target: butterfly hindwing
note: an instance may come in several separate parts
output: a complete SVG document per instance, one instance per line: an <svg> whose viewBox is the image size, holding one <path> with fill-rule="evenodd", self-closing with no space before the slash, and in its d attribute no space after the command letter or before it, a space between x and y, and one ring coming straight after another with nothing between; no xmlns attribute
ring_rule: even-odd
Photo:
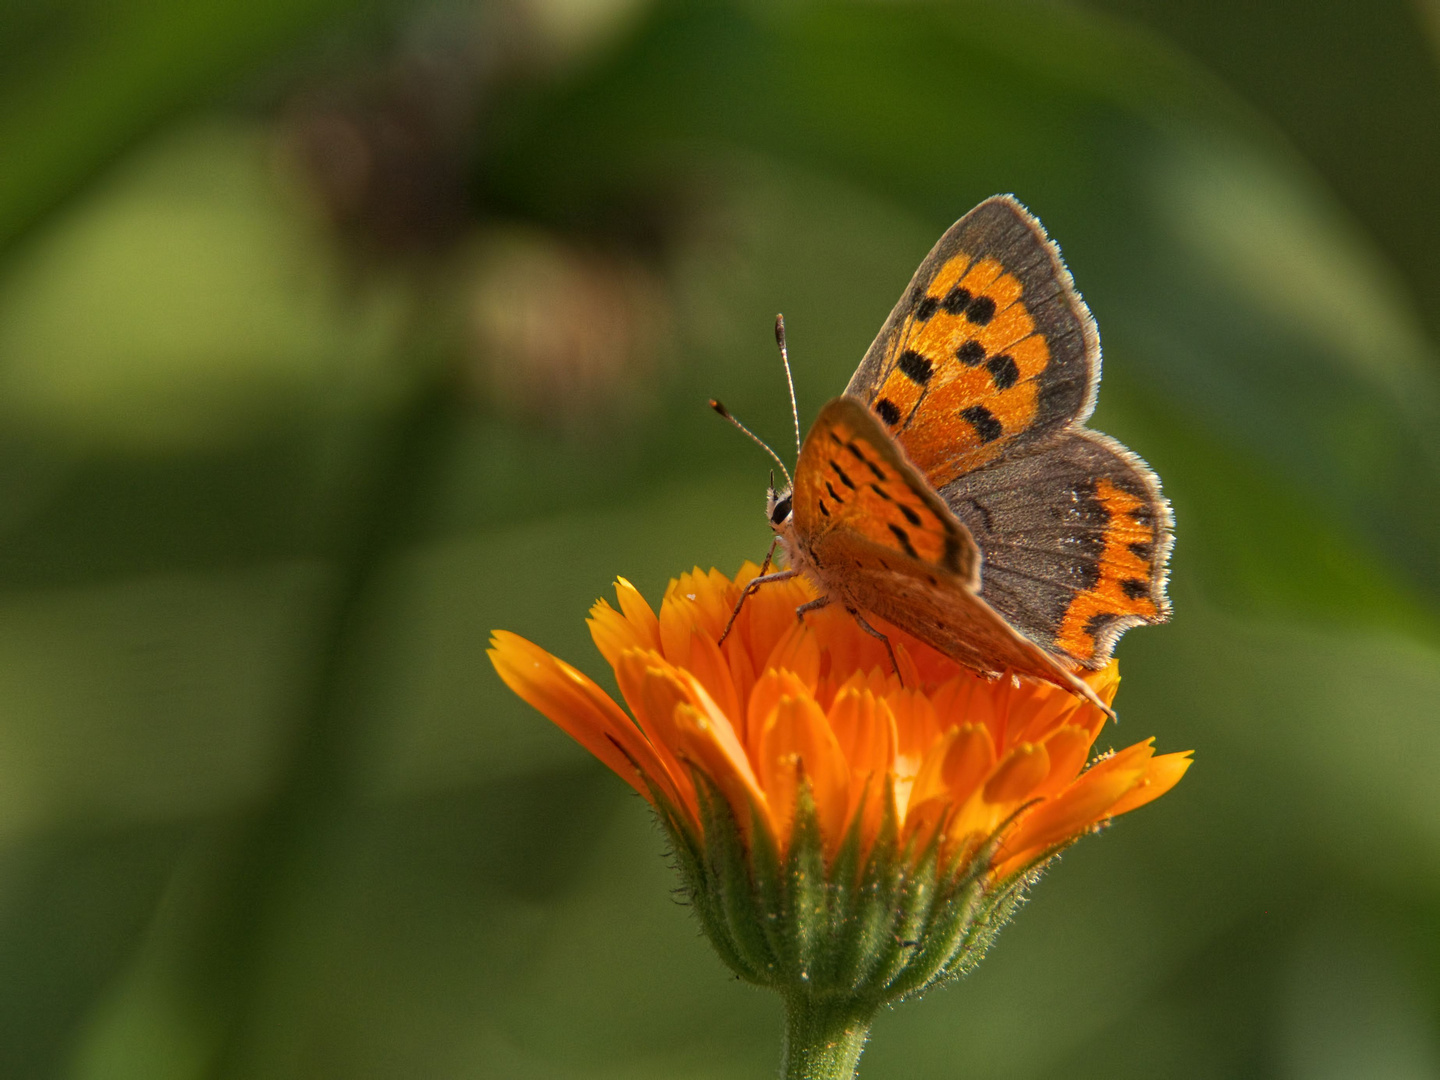
<svg viewBox="0 0 1440 1080"><path fill-rule="evenodd" d="M1172 518L1154 473L1137 457L1106 435L1076 428L1024 454L1006 458L945 485L939 493L971 533L983 552L982 596L1012 625L1049 650L1092 668L1106 663L1119 636L1132 624L1164 622L1170 610L1165 593L1166 564L1173 537Z"/></svg>
<svg viewBox="0 0 1440 1080"><path fill-rule="evenodd" d="M1038 221L1010 196L996 196L980 204L947 231L923 262L848 384L846 394L867 404L935 488L1071 424L1082 423L1092 410L1099 376L1099 341L1092 317L1077 292L1056 248Z"/></svg>

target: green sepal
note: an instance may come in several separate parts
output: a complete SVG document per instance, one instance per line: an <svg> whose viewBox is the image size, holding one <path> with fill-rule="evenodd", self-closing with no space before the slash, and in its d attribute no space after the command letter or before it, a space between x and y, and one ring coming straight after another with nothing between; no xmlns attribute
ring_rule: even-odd
<svg viewBox="0 0 1440 1080"><path fill-rule="evenodd" d="M751 868L755 891L755 918L770 947L775 963L773 971L774 982L766 985L788 985L787 975L798 967L798 950L784 920L786 884L784 879L780 855L768 821L757 807L752 806L751 851Z"/></svg>
<svg viewBox="0 0 1440 1080"><path fill-rule="evenodd" d="M673 855L682 878L683 888L708 938L727 967L743 978L749 977L750 966L725 931L725 920L721 905L725 892L717 887L709 866L709 850L698 840L686 817L680 814L666 798L651 786L657 815L671 842ZM706 795L700 794L702 806Z"/></svg>
<svg viewBox="0 0 1440 1080"><path fill-rule="evenodd" d="M882 1005L910 997L973 970L1051 859L1073 840L1052 847L1003 880L992 880L989 871L1003 837L1023 808L996 829L982 846L966 857L945 850L946 820L922 834L902 836L892 785L886 783L878 832L866 851L858 813L828 859L812 789L802 774L788 846L780 852L766 814L753 802L748 805L748 828L742 828L731 803L707 775L694 770L700 827L652 787L651 795L701 926L725 964L741 979L781 991L799 1015L867 1017Z"/></svg>
<svg viewBox="0 0 1440 1080"><path fill-rule="evenodd" d="M776 959L768 939L756 919L756 901L748 847L729 802L708 777L695 770L694 775L705 838L704 883L715 918L705 929L712 941L723 940L725 949L734 954L739 963L730 965L744 980L764 984L770 983L776 969Z"/></svg>
<svg viewBox="0 0 1440 1080"><path fill-rule="evenodd" d="M836 978L856 987L864 985L879 962L881 948L893 938L893 927L898 917L895 901L902 889L905 869L902 852L898 851L898 811L894 801L893 786L887 783L880 826L858 885L851 893L851 909L838 946L840 957Z"/></svg>
<svg viewBox="0 0 1440 1080"><path fill-rule="evenodd" d="M824 846L811 786L802 776L797 792L795 813L785 865L785 890L782 896L782 922L795 947L794 968L788 973L796 986L815 985L818 958L833 945L828 898Z"/></svg>
<svg viewBox="0 0 1440 1080"><path fill-rule="evenodd" d="M877 951L877 959L863 987L868 994L889 1000L888 987L910 963L921 940L942 887L939 875L941 840L944 832L943 821L933 832L917 856L912 854L918 839L912 835L906 845L898 891L891 905L895 915L890 931L890 940L882 943Z"/></svg>
<svg viewBox="0 0 1440 1080"><path fill-rule="evenodd" d="M853 943L856 936L854 931L860 924L858 908L861 896L860 859L863 841L861 834L861 813L856 813L832 860L827 875L827 895L830 908L830 944L817 959L812 975L818 985L841 988L853 985Z"/></svg>

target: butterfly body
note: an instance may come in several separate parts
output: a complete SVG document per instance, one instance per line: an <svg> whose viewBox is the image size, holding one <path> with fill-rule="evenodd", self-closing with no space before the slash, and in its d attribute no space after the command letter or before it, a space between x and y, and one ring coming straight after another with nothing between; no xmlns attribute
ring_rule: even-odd
<svg viewBox="0 0 1440 1080"><path fill-rule="evenodd" d="M1117 442L1083 426L1094 406L1100 372L1099 334L1055 248L1035 218L1011 197L1000 195L981 204L949 229L920 267L841 397L826 404L804 441L791 490L770 493L770 520L797 571L809 577L830 601L881 617L975 670L1031 674L1091 696L1073 669L1102 667L1125 628L1168 618L1164 576L1172 537L1170 512L1153 471Z"/></svg>

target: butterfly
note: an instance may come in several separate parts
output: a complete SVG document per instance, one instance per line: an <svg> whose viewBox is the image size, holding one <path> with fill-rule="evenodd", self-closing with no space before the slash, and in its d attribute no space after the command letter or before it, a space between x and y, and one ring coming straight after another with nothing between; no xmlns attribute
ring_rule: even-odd
<svg viewBox="0 0 1440 1080"><path fill-rule="evenodd" d="M864 618L868 613L908 632L967 667L986 673L1014 672L1050 681L1101 704L1076 670L1105 666L1120 635L1132 625L1165 622L1171 609L1164 589L1174 521L1155 472L1119 442L1084 425L1097 399L1101 354L1096 324L1041 223L1010 195L985 200L948 229L923 261L841 396L825 404L803 442L791 485L769 490L766 513L790 568L757 577L747 589L803 573L820 595L798 613L840 603L895 656L887 637ZM776 320L783 355L783 322Z"/></svg>

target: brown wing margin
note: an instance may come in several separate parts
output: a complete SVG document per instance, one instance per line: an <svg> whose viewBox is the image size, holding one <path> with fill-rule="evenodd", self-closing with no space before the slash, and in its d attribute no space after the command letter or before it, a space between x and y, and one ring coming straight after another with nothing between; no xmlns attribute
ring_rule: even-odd
<svg viewBox="0 0 1440 1080"><path fill-rule="evenodd" d="M1050 348L1050 364L1041 379L1038 413L1023 437L1026 441L1071 424L1081 424L1093 411L1100 375L1100 342L1095 323L1056 247L1038 220L1011 195L997 195L981 203L948 229L920 265L848 384L844 394L872 406L879 387L898 362L901 344L933 278L956 255L994 258L1023 286L1021 300Z"/></svg>

